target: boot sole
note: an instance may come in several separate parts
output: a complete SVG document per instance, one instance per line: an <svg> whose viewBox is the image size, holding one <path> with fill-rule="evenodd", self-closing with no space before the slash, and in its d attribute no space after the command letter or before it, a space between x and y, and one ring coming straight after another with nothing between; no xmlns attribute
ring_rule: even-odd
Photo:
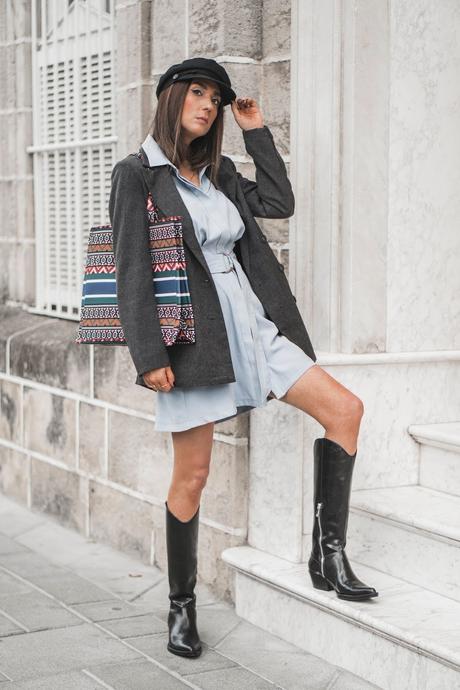
<svg viewBox="0 0 460 690"><path fill-rule="evenodd" d="M202 652L202 648L199 649L199 651L193 652L182 650L180 650L174 647L168 643L167 645L167 649L172 653L180 656L189 657L196 657L200 656Z"/></svg>
<svg viewBox="0 0 460 690"><path fill-rule="evenodd" d="M364 600L372 598L378 596L378 592L374 594L374 593L362 595L351 595L341 594L337 593L337 597L342 599L349 600Z"/></svg>

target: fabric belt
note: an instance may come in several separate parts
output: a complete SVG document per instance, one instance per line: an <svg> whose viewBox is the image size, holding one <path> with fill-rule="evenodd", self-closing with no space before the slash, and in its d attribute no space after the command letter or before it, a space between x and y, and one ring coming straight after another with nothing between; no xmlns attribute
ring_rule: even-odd
<svg viewBox="0 0 460 690"><path fill-rule="evenodd" d="M235 270L234 263L239 261L234 251L227 253L209 253L203 252L207 264L211 273L230 272L231 270Z"/></svg>

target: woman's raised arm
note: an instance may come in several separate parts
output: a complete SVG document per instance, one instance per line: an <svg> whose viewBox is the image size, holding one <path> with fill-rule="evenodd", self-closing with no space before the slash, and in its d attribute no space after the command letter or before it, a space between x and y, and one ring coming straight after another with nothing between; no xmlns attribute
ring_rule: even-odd
<svg viewBox="0 0 460 690"><path fill-rule="evenodd" d="M255 217L266 218L287 218L293 215L295 207L295 200L290 181L288 177L285 164L275 145L272 134L265 124L263 127L243 130L243 134L246 150L254 160L256 181L245 178L238 171L236 174L250 209Z"/></svg>

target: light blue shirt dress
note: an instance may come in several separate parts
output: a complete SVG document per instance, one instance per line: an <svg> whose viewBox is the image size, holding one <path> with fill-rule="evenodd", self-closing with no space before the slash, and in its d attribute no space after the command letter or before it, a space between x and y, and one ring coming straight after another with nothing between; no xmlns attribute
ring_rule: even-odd
<svg viewBox="0 0 460 690"><path fill-rule="evenodd" d="M272 397L281 398L299 377L315 363L302 349L283 335L269 318L262 304L254 292L234 250L234 243L244 234L245 226L237 208L204 174L206 165L199 172L199 187L181 176L178 169L167 158L150 133L141 145L148 157L150 166L170 164L175 172L173 179L191 217L196 235L215 283L225 322L236 382L206 386L173 388L168 392L158 391L156 401L155 431L181 431L210 422L221 422L253 408L265 406Z"/></svg>

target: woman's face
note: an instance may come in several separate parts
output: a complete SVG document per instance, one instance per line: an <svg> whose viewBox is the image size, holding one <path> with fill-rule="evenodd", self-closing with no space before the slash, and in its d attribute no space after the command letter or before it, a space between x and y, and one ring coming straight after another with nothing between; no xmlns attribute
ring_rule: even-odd
<svg viewBox="0 0 460 690"><path fill-rule="evenodd" d="M192 81L189 86L184 103L181 122L182 130L182 135L188 145L196 138L207 134L213 123L217 115L221 99L219 86L216 82L199 78L199 81Z"/></svg>

